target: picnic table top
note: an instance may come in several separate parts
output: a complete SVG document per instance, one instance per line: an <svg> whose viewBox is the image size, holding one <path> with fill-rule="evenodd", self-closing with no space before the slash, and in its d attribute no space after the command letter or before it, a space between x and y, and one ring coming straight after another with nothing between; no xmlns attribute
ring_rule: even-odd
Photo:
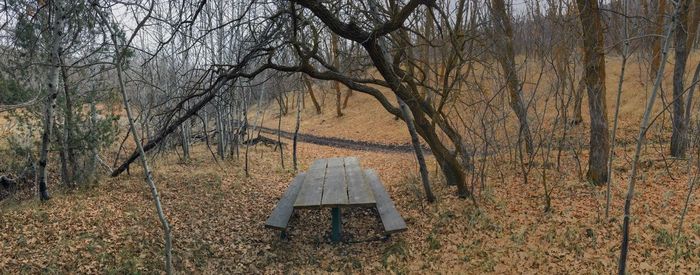
<svg viewBox="0 0 700 275"><path fill-rule="evenodd" d="M344 158L333 158L316 160L307 171L300 188L299 192L293 205L296 208L340 207L361 206L374 206L376 202L374 194L356 157L348 157Z"/></svg>

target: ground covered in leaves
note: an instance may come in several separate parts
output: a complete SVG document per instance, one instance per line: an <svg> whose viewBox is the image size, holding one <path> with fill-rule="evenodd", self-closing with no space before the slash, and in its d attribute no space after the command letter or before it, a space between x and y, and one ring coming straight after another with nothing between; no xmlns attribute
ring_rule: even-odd
<svg viewBox="0 0 700 275"><path fill-rule="evenodd" d="M294 175L288 153L285 158L285 169L279 163L279 153L263 145L249 151L249 177L245 176L242 159L214 162L204 146L196 146L191 163L182 163L173 155L157 161L155 178L161 192L166 213L173 226L175 268L181 272L232 273L330 272L334 271L363 272L430 273L440 271L472 273L502 272L613 273L616 267L620 237L620 220L624 190L624 178L617 178L610 221L605 220L603 212L604 199L602 187L593 187L577 180L564 179L553 185L553 212L543 213L542 187L535 181L525 184L516 174L502 173L502 177L488 178L487 185L474 200L456 198L454 189L434 180L438 203L432 204L423 203L413 158L410 154L371 153L300 144L300 162L302 171L316 158L351 155L359 156L363 166L377 170L410 229L385 241L379 240L381 226L375 213L368 210L345 211L344 230L352 242L336 245L328 243L330 212L318 210L302 211L292 220L289 240L280 240L276 231L263 228L264 221ZM148 191L138 170L132 169L132 175L104 180L97 186L71 190L55 191L50 202L6 200L0 208L0 270L7 273L63 273L69 271L84 273L110 273L157 272L162 270L162 241L160 228ZM653 163L647 167L635 201L631 235L630 272L671 272L690 273L700 271L700 207L693 202L680 240L674 238L686 187L685 176L672 180L663 167ZM501 171L516 170L509 167L492 167Z"/></svg>
<svg viewBox="0 0 700 275"><path fill-rule="evenodd" d="M469 184L476 192L472 199L458 199L454 187L446 186L438 176L434 159L428 157L433 186L438 201L432 205L424 202L414 155L404 153L381 153L334 148L303 143L299 145L299 169L303 172L317 157L358 156L363 167L376 169L410 229L387 240L380 240L381 225L374 211L355 209L343 213L344 230L349 242L337 245L329 244L330 210L302 210L292 219L289 240L280 240L277 231L264 228L263 223L294 176L291 160L291 141L286 140L284 168L280 163L279 152L262 145L249 148L249 176L244 172L243 147L239 158L215 161L204 144L193 145L192 161L184 164L173 150L153 157L155 176L166 214L172 224L174 265L179 273L313 273L336 272L363 273L574 273L607 274L616 272L619 251L622 212L632 148L645 98L636 94L644 88L635 76L628 76L630 88L624 93L614 178L609 218L605 217L605 187L595 187L581 179L586 167L585 139L578 142L584 149L574 156L570 150L563 151L560 168L538 159L532 162L527 183L523 179L523 171L511 161L508 152L491 156L479 168L485 176L469 177ZM163 271L162 234L149 191L137 166L132 164L131 175L101 179L97 185L70 190L51 185L53 199L44 204L35 198L23 199L10 198L0 202L0 273L159 273ZM679 239L676 235L680 214L687 194L688 170L686 161L663 158L670 129L654 126L649 134L650 144L646 146L632 210L630 250L628 269L631 273L700 273L700 204L692 200ZM320 116L315 114L308 99L302 117L301 133L391 144L405 144L409 141L405 126L387 113L368 96L352 95L344 117L336 118L330 103ZM295 113L291 111L282 120L282 129L293 130ZM268 112L263 124L270 128L277 128L278 118ZM585 124L572 129L572 137L586 137L588 132ZM544 182L551 193L551 211L545 212ZM607 85L613 87L619 70L612 66ZM608 94L608 107L614 106L614 92Z"/></svg>

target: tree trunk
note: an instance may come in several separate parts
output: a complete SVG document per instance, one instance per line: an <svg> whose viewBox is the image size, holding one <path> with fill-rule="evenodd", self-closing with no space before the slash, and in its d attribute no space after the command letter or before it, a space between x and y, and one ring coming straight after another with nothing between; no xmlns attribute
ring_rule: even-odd
<svg viewBox="0 0 700 275"><path fill-rule="evenodd" d="M681 239L681 235L685 218L695 189L695 186L698 180L698 174L700 167L700 147L697 147L694 157L692 153L688 160L688 176L688 192L682 209L676 234L676 245L675 250L677 250L677 244ZM693 170L693 165L696 171L691 176L691 170Z"/></svg>
<svg viewBox="0 0 700 275"><path fill-rule="evenodd" d="M349 99L352 95L353 93L351 89L348 89L346 92L346 93L345 97L343 101L343 105L342 107L343 109L347 108L348 103Z"/></svg>
<svg viewBox="0 0 700 275"><path fill-rule="evenodd" d="M615 155L616 135L618 124L620 105L624 79L629 51L628 19L625 16L623 23L623 38L624 40L622 48L622 61L618 83L615 105L615 111L613 121L613 125L611 141L611 147L608 164L608 179L606 187L606 193L605 216L606 220L609 216L609 212L611 196L611 187L613 179L613 171L612 167ZM624 0L623 14L628 14L628 0Z"/></svg>
<svg viewBox="0 0 700 275"><path fill-rule="evenodd" d="M652 49L652 60L650 66L650 76L656 76L657 72L660 65L661 56L662 38L658 37L654 39L654 43ZM656 26L654 33L659 34L663 33L663 28L665 15L666 5L666 0L658 0L657 6L656 17L654 25Z"/></svg>
<svg viewBox="0 0 700 275"><path fill-rule="evenodd" d="M154 98L153 93L152 93L148 95L148 100L147 102L148 110L143 118L142 127L145 131L146 136L145 137L148 142L150 142L153 138L153 131L151 131L151 127L150 123L152 107L154 103L155 99Z"/></svg>
<svg viewBox="0 0 700 275"><path fill-rule="evenodd" d="M573 117L571 123L573 125L577 125L583 122L582 111L582 105L584 90L586 89L585 72L584 72L578 84L578 85L574 91L574 104Z"/></svg>
<svg viewBox="0 0 700 275"><path fill-rule="evenodd" d="M236 142L236 138L238 130L238 126L237 126L240 122L238 115L239 114L238 109L238 103L236 99L234 89L231 89L230 95L232 100L231 101L231 105L229 111L229 118L230 116L229 123L229 156L232 157L235 155L236 146L237 146ZM191 134L191 129L190 132Z"/></svg>
<svg viewBox="0 0 700 275"><path fill-rule="evenodd" d="M341 97L342 97L340 88L340 84L337 82L334 83L335 88L336 100L336 116L339 117L343 116L342 110L342 106Z"/></svg>
<svg viewBox="0 0 700 275"><path fill-rule="evenodd" d="M419 167L422 182L426 196L427 201L431 203L435 201L435 197L431 189L429 180L429 176L427 167L420 142L410 111L404 102L400 99L398 99L398 103L400 107L401 112L403 116L410 134L412 143Z"/></svg>
<svg viewBox="0 0 700 275"><path fill-rule="evenodd" d="M180 133L181 145L183 153L183 161L185 162L189 162L190 158L189 141L189 124L185 123L182 123L180 127Z"/></svg>
<svg viewBox="0 0 700 275"><path fill-rule="evenodd" d="M217 145L217 153L222 160L225 159L225 147L224 149L225 141L225 131L223 125L223 120L222 116L223 116L221 109L220 111L220 106L217 105L215 109L216 113Z"/></svg>
<svg viewBox="0 0 700 275"><path fill-rule="evenodd" d="M146 157L144 148L138 135L135 125L126 90L122 67L127 49L129 45L120 46L114 28L112 30L113 22L109 22L106 16L99 9L97 13L100 17L104 26L107 28L114 46L115 53L114 60L114 64L117 74L117 79L119 91L121 95L123 104L126 112L130 130L140 158L145 177L146 182L149 186L159 220L163 229L165 247L164 251L165 261L165 270L168 275L173 274L172 255L172 241L170 225L164 213L157 188L153 180L151 171ZM140 25L136 27L136 31L142 27L148 16L138 23Z"/></svg>
<svg viewBox="0 0 700 275"><path fill-rule="evenodd" d="M601 185L607 182L607 164L609 156L609 138L606 102L604 40L600 11L596 0L577 0L580 20L583 31L584 58L585 72L585 80L588 97L590 117L590 128L589 165L587 175L588 179L595 185Z"/></svg>
<svg viewBox="0 0 700 275"><path fill-rule="evenodd" d="M280 106L279 111L278 125L277 140L277 145L275 146L279 146L280 152L280 160L282 168L283 169L285 169L284 158L284 148L281 142L281 130L282 110L282 106Z"/></svg>
<svg viewBox="0 0 700 275"><path fill-rule="evenodd" d="M433 29L433 16L431 11L427 7L426 14L424 24L424 34L426 41L422 48L422 59L423 64L422 68L422 72L424 76L424 87L423 89L427 104L432 104L434 98L434 94L432 90L427 87L431 87L430 78L431 75L430 70L430 45Z"/></svg>
<svg viewBox="0 0 700 275"><path fill-rule="evenodd" d="M226 84L226 81L217 81L216 83L205 90L202 98L191 106L183 115L176 118L170 123L164 125L158 130L156 135L146 143L143 147L146 152L154 148L166 139L169 135L177 130L180 124L184 123L196 114L206 106L218 95L218 91ZM127 169L132 162L136 161L139 157L139 152L135 149L118 167L114 169L110 175L112 177L116 177ZM204 124L208 124L208 113L204 112L203 118Z"/></svg>
<svg viewBox="0 0 700 275"><path fill-rule="evenodd" d="M641 124L633 157L630 175L628 178L628 188L625 200L623 221L621 249L618 267L618 274L624 275L626 271L626 266L629 243L629 226L631 214L631 205L634 194L638 165L647 130L648 130L650 118L655 101L663 79L663 75L672 32L677 15L677 10L672 17L671 21L668 25L665 37L663 40L663 49L659 67L651 94L647 104Z"/></svg>
<svg viewBox="0 0 700 275"><path fill-rule="evenodd" d="M47 85L48 87L43 124L44 122L41 146L39 155L38 183L40 200L45 201L49 199L49 195L47 185L47 173L46 169L48 162L48 151L53 128L54 116L54 111L58 94L59 74L61 63L61 42L63 31L63 17L62 15L63 9L61 1L56 0L49 3L54 19L52 23L50 15L46 17L50 25L51 41L51 45L49 57L49 64L51 64L48 72Z"/></svg>
<svg viewBox="0 0 700 275"><path fill-rule="evenodd" d="M96 106L96 96L97 90L94 84L89 93L90 109L90 134L92 135L93 141L96 141L97 133L97 122L98 122ZM88 177L89 181L94 181L96 178L96 171L97 163L99 159L97 142L90 142L91 155L88 172Z"/></svg>
<svg viewBox="0 0 700 275"><path fill-rule="evenodd" d="M234 148L235 150L236 160L240 160L240 152L241 132L242 128L244 124L243 123L243 116L240 111L238 111L237 116L239 122L234 140L235 147Z"/></svg>
<svg viewBox="0 0 700 275"><path fill-rule="evenodd" d="M224 105L221 111L222 117L222 130L223 136L222 134L223 146L223 155L225 155L228 150L229 142L230 139L229 134L229 128L228 126L230 125L228 120L229 118L228 113L229 115L228 106L228 102L224 102Z"/></svg>
<svg viewBox="0 0 700 275"><path fill-rule="evenodd" d="M700 64L699 62L696 66L696 67L692 81L690 86L688 89L688 95L686 99L685 112L684 118L685 120L685 124L688 128L690 126L691 118L692 105L694 93L695 90L697 85L697 82L700 81Z"/></svg>
<svg viewBox="0 0 700 275"><path fill-rule="evenodd" d="M66 156L68 171L68 184L72 186L77 178L78 169L78 165L72 144L74 140L75 125L73 115L73 109L72 96L70 91L68 75L67 69L61 59L61 76L63 84L65 101L64 128L63 138L62 141Z"/></svg>
<svg viewBox="0 0 700 275"><path fill-rule="evenodd" d="M298 171L297 156L297 146L298 134L300 126L301 114L301 109L297 107L297 110L295 128L293 138L293 167L295 172Z"/></svg>
<svg viewBox="0 0 700 275"><path fill-rule="evenodd" d="M687 33L688 37L686 45L686 51L690 53L693 49L695 44L696 36L697 38L698 25L700 22L700 0L691 0L688 15L688 29Z"/></svg>
<svg viewBox="0 0 700 275"><path fill-rule="evenodd" d="M456 147L457 152L463 153L462 146L461 137L448 125L436 115L431 116L427 111L434 115L435 110L428 104L422 104L418 101L417 88L408 88L402 82L402 78L398 76L397 71L401 69L398 66L394 67L396 60L392 61L392 57L387 52L385 42L386 38L380 37L362 42L362 46L364 47L376 68L385 79L398 98L404 101L413 114L417 132L421 135L433 150L433 154L441 165L445 174L446 178L454 178L457 186L457 195L461 198L465 198L471 194L466 186L466 176L457 159L456 154L451 154L440 139L435 128L436 124L441 127L444 133L452 140ZM372 13L376 25L381 23L377 11ZM378 6L375 0L369 2L372 10L378 11ZM399 112L393 114L400 115L400 109ZM432 121L427 118L435 119Z"/></svg>
<svg viewBox="0 0 700 275"><path fill-rule="evenodd" d="M336 34L332 33L331 36L331 48L333 59L332 57L334 67L339 70L340 65L339 58L338 38ZM342 109L341 100L341 96L340 83L335 80L334 85L336 97L336 116L339 117L343 116Z"/></svg>
<svg viewBox="0 0 700 275"><path fill-rule="evenodd" d="M673 76L673 100L672 104L673 108L672 117L672 132L670 148L671 157L684 157L687 145L687 128L684 117L684 81L685 71L688 55L688 51L686 47L688 36L688 10L690 0L680 0L679 5L679 16L675 22L675 60Z"/></svg>
<svg viewBox="0 0 700 275"><path fill-rule="evenodd" d="M243 112L244 118L244 126L242 130L243 134L241 137L242 142L246 142L246 139L250 139L249 133L248 128L249 130L248 112L249 104L248 106L249 99L246 95L245 93L245 89L242 89L244 101L244 108ZM246 143L246 146L244 154L244 169L246 177L250 176L249 175L248 166L248 144L250 143Z"/></svg>
<svg viewBox="0 0 700 275"><path fill-rule="evenodd" d="M286 116L288 111L288 109L283 98L283 95L281 95L285 92L280 92L276 98L279 106L281 116Z"/></svg>
<svg viewBox="0 0 700 275"><path fill-rule="evenodd" d="M306 85L313 104L315 108L317 114L321 114L321 107L314 94L313 90L312 85L308 77L309 76L303 75L302 77L305 84ZM285 113L286 115L286 110Z"/></svg>
<svg viewBox="0 0 700 275"><path fill-rule="evenodd" d="M58 148L59 152L59 156L61 169L61 183L66 186L70 186L70 180L67 156L66 151L65 133L65 127L63 134L60 130L54 121L54 131L56 140L60 142L61 146Z"/></svg>
<svg viewBox="0 0 700 275"><path fill-rule="evenodd" d="M436 133L434 126L424 118L421 112L413 108L410 108L414 115L414 120L417 132L420 134L432 150L433 154L441 168L444 176L448 185L456 185L458 190L457 191L458 196L462 198L469 197L470 193L466 186L466 176L465 171L457 159L456 154L452 154L444 145L440 140Z"/></svg>
<svg viewBox="0 0 700 275"><path fill-rule="evenodd" d="M131 109L128 102L128 97L125 90L122 74L121 62L121 58L118 58L116 62L118 79L123 102L125 107L129 124L135 144L139 153L142 166L144 170L146 181L150 188L151 192L162 227L164 233L165 249L165 258L166 274L172 274L172 244L171 229L168 221L163 211L158 190L152 177L152 173L150 168L141 142L135 127L135 125Z"/></svg>
<svg viewBox="0 0 700 275"><path fill-rule="evenodd" d="M518 137L518 141L524 141L528 155L534 154L533 142L531 136L527 115L527 109L522 98L522 87L519 82L515 64L515 59L513 47L513 33L511 23L505 8L504 0L492 0L492 5L495 24L495 28L498 33L495 38L501 51L499 61L504 72L509 93L510 104L518 119L520 127Z"/></svg>

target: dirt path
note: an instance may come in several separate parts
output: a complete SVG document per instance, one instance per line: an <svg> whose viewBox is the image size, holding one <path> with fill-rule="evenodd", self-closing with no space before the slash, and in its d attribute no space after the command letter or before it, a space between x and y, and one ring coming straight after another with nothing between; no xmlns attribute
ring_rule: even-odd
<svg viewBox="0 0 700 275"><path fill-rule="evenodd" d="M361 150L377 152L408 153L413 153L413 148L411 144L388 144L364 141L360 141L333 137L326 137L308 134L298 133L298 141L308 143L326 146L356 150ZM273 135L275 140L279 130L265 127L259 127L259 130L263 133ZM293 133L282 130L280 135L288 140L293 138ZM431 154L431 150L427 147L423 145L424 153Z"/></svg>
<svg viewBox="0 0 700 275"><path fill-rule="evenodd" d="M360 150L375 152L406 153L414 153L412 145L410 143L400 144L389 144L365 141L361 141L334 137L328 137L299 133L298 136L298 141L308 143L345 149ZM278 130L265 127L258 127L261 133L272 135L267 137L276 140ZM481 156L490 156L509 147L507 146L499 146L495 152L492 147L487 153L480 151L478 155ZM293 133L282 130L280 136L291 140L293 137ZM433 154L430 148L422 143L422 147L425 154ZM562 150L570 150L569 146L564 146Z"/></svg>
<svg viewBox="0 0 700 275"><path fill-rule="evenodd" d="M389 144L365 141L361 141L334 137L328 137L309 134L298 133L298 141L313 144L353 150L361 150L375 152L406 153L414 153L411 143L399 144ZM587 142L568 141L561 144L561 150L569 151L575 148L579 150L587 148ZM489 156L502 151L508 148L515 148L514 146L501 145L496 148L490 148L488 152L479 151L478 156ZM258 127L258 130L262 133L271 135L267 137L276 140L278 130L265 127ZM281 130L281 137L292 140L294 133ZM431 148L422 143L422 147L425 154L432 154ZM634 143L623 143L616 146L621 147L628 147L634 145ZM653 141L647 141L647 144L659 144L659 142ZM554 150L558 150L558 148L551 148Z"/></svg>

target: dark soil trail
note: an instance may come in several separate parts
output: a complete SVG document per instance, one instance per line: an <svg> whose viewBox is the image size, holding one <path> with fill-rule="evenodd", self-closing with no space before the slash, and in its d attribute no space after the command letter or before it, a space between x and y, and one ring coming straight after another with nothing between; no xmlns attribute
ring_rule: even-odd
<svg viewBox="0 0 700 275"><path fill-rule="evenodd" d="M413 153L413 148L410 143L402 144L388 144L364 141L360 141L333 137L326 137L308 134L298 133L298 141L313 144L347 149L380 152L405 153ZM277 136L279 130L263 127L257 127L263 133ZM281 130L279 134L286 139L293 139L293 133ZM431 150L427 147L423 146L424 153L431 154Z"/></svg>

